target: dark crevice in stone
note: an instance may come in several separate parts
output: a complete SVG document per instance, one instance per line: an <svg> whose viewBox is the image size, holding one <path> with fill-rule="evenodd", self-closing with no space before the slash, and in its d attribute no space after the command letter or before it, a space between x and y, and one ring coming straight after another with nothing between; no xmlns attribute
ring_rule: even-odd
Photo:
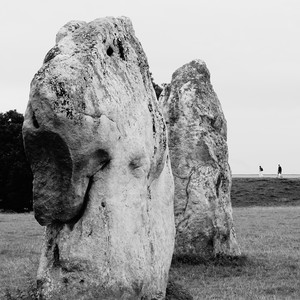
<svg viewBox="0 0 300 300"><path fill-rule="evenodd" d="M53 238L52 237L48 240L47 246L47 250L48 252L51 248L53 243Z"/></svg>
<svg viewBox="0 0 300 300"><path fill-rule="evenodd" d="M222 177L221 174L220 174L217 179L216 188L216 194L218 198L219 196L219 189L222 181Z"/></svg>
<svg viewBox="0 0 300 300"><path fill-rule="evenodd" d="M108 167L109 163L110 163L110 159L108 159L104 161L103 160L100 170L103 170Z"/></svg>
<svg viewBox="0 0 300 300"><path fill-rule="evenodd" d="M38 129L40 127L39 124L36 119L34 112L32 114L32 119L34 127Z"/></svg>
<svg viewBox="0 0 300 300"><path fill-rule="evenodd" d="M98 149L96 152L96 156L100 167L100 170L103 170L108 167L109 164L111 160L111 158L109 154L106 150L102 149Z"/></svg>
<svg viewBox="0 0 300 300"><path fill-rule="evenodd" d="M120 39L118 39L117 42L118 47L119 51L120 58L123 60L125 60L125 57L124 48Z"/></svg>
<svg viewBox="0 0 300 300"><path fill-rule="evenodd" d="M112 56L114 51L112 47L110 46L109 46L106 52L108 56L112 57L110 56Z"/></svg>
<svg viewBox="0 0 300 300"><path fill-rule="evenodd" d="M56 46L51 49L49 51L46 55L44 60L43 63L45 64L51 60L57 55L60 53L60 49Z"/></svg>
<svg viewBox="0 0 300 300"><path fill-rule="evenodd" d="M89 193L93 183L93 177L92 175L89 179L89 181L87 189L85 194L83 203L81 208L79 212L68 224L70 230L73 230L74 226L82 217L86 209L88 201L89 201Z"/></svg>
<svg viewBox="0 0 300 300"><path fill-rule="evenodd" d="M53 251L53 266L55 267L59 267L60 265L60 258L59 249L57 244L55 244Z"/></svg>
<svg viewBox="0 0 300 300"><path fill-rule="evenodd" d="M153 129L153 133L155 136L156 132L155 121L154 123L153 121L152 131Z"/></svg>
<svg viewBox="0 0 300 300"><path fill-rule="evenodd" d="M154 138L156 134L156 130L155 117L153 109L153 106L151 102L149 101L148 105L148 109L151 115L152 119L152 126L153 136Z"/></svg>

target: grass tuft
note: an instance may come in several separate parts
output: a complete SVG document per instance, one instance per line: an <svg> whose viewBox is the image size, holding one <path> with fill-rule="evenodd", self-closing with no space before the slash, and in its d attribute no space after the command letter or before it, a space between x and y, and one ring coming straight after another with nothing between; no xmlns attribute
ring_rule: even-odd
<svg viewBox="0 0 300 300"><path fill-rule="evenodd" d="M193 298L191 294L181 285L173 281L169 281L167 287L166 291L166 295L165 300L193 300Z"/></svg>
<svg viewBox="0 0 300 300"><path fill-rule="evenodd" d="M30 287L29 285L26 289L15 288L7 287L5 289L4 296L6 300L38 300L38 294L37 290L36 285L35 283L32 283Z"/></svg>

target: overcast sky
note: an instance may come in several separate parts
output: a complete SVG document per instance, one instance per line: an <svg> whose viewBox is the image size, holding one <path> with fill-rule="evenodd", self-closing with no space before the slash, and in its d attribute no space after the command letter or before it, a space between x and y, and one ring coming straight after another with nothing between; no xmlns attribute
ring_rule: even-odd
<svg viewBox="0 0 300 300"><path fill-rule="evenodd" d="M28 100L30 81L41 66L45 55L54 45L56 33L64 24L71 20L91 21L99 17L124 15L131 19L137 36L141 42L146 53L155 82L159 84L170 82L172 73L178 68L192 60L198 58L205 61L211 73L211 81L222 105L228 125L229 160L233 173L257 173L259 164L263 166L265 173L276 173L278 162L282 165L284 173L300 173L300 0L204 0L187 0L183 1L169 0L133 1L117 0L88 0L82 1L72 0L0 0L0 90L1 94L0 113L15 109L24 114Z"/></svg>

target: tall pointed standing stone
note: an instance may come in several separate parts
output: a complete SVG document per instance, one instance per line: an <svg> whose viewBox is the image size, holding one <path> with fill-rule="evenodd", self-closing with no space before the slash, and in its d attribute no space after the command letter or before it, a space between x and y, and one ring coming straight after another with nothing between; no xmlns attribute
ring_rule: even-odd
<svg viewBox="0 0 300 300"><path fill-rule="evenodd" d="M170 156L175 185L175 214L176 230L175 255L194 255L204 257L211 257L218 254L233 255L239 255L240 251L237 244L233 224L231 202L230 196L231 184L231 173L228 161L227 134L226 121L222 111L220 103L210 83L210 75L205 63L199 60L195 60L174 71L171 83L165 86L160 98L169 133L169 142Z"/></svg>
<svg viewBox="0 0 300 300"><path fill-rule="evenodd" d="M56 45L47 54L42 67L35 76L31 84L30 98L26 112L23 130L25 148L30 161L34 177L33 187L35 216L39 223L46 226L45 237L38 273L38 285L40 296L47 299L164 299L174 244L175 233L173 203L174 185L168 155L166 127L153 90L146 56L128 18L123 17L98 19L90 23L71 21L57 33Z"/></svg>

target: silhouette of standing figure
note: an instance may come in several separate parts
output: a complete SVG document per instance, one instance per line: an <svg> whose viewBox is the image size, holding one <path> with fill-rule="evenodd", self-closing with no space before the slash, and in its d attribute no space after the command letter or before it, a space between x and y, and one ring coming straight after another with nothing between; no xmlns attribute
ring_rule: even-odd
<svg viewBox="0 0 300 300"><path fill-rule="evenodd" d="M277 176L278 178L282 178L282 166L281 168L280 164L278 164L278 172Z"/></svg>
<svg viewBox="0 0 300 300"><path fill-rule="evenodd" d="M263 177L263 169L260 165L259 168L259 177Z"/></svg>

